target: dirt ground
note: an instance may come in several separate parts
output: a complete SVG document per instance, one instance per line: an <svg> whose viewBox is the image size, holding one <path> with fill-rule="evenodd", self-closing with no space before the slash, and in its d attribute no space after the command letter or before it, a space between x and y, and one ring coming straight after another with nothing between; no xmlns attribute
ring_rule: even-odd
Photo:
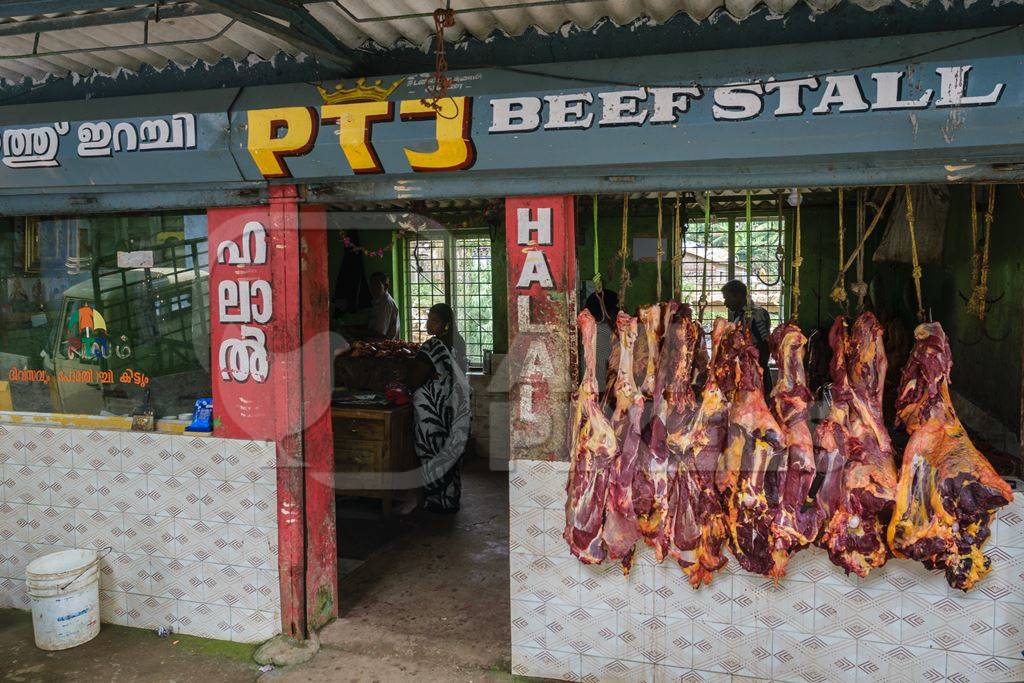
<svg viewBox="0 0 1024 683"><path fill-rule="evenodd" d="M259 674L252 657L255 646L176 635L161 639L151 631L115 626L103 626L99 635L92 641L76 648L58 652L46 652L34 647L31 613L18 610L0 610L0 681L24 683L59 683L65 681L115 681L122 683L140 681L202 681L206 683L231 683L254 680Z"/></svg>
<svg viewBox="0 0 1024 683"><path fill-rule="evenodd" d="M488 472L485 461L468 464L463 474L463 509L455 516L421 514L401 524L402 534L374 552L351 574L341 579L341 617L320 631L322 649L310 663L261 675L250 658L254 647L175 635L165 640L148 631L106 625L94 641L66 652L48 653L34 648L30 614L18 611L0 610L0 681L200 681L210 683L262 680L271 681L510 681L507 472Z"/></svg>
<svg viewBox="0 0 1024 683"><path fill-rule="evenodd" d="M267 674L264 679L291 681L323 680L342 681L508 681L510 650L507 473L487 471L485 462L475 461L464 469L462 510L455 516L426 515L410 532L374 554L352 574L341 580L341 618L320 631L322 648L317 657L307 664Z"/></svg>

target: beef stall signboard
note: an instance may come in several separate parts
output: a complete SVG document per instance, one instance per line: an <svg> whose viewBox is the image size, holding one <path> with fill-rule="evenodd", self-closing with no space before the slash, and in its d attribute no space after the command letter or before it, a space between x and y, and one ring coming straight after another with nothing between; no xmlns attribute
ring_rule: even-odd
<svg viewBox="0 0 1024 683"><path fill-rule="evenodd" d="M511 448L513 458L552 459L566 457L568 413L576 364L575 295L571 279L575 277L574 200L568 196L509 198L506 203L506 215L509 275Z"/></svg>

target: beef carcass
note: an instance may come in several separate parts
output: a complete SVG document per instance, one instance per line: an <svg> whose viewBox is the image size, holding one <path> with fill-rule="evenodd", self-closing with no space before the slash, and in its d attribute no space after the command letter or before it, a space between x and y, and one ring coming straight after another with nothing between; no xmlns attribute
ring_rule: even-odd
<svg viewBox="0 0 1024 683"><path fill-rule="evenodd" d="M779 485L778 476L786 445L782 430L768 408L763 391L763 379L757 351L747 325L716 320L714 333L721 336L711 370L728 403L728 425L725 449L722 453L715 481L725 500L731 549L741 566L749 572L772 576L774 569L772 523L777 512L779 500Z"/></svg>
<svg viewBox="0 0 1024 683"><path fill-rule="evenodd" d="M668 446L668 433L681 434L689 424L696 409L696 401L691 384L693 358L696 345L699 341L699 326L692 320L689 307L675 302L669 302L661 308L665 316L661 325L664 334L653 392L652 418L644 436L647 460L645 469L638 468L634 481L634 504L641 532L646 543L654 548L656 560L662 562L670 545L670 536L666 529L667 516L670 510L669 489L678 468L678 453L672 458Z"/></svg>
<svg viewBox="0 0 1024 683"><path fill-rule="evenodd" d="M636 543L640 536L633 500L633 482L638 463L641 459L640 448L646 448L642 441L641 434L645 405L645 400L635 381L633 363L633 352L637 337L637 319L621 311L617 319L620 352L615 387L615 408L612 418L612 424L617 444L617 450L613 459L607 496L603 535L609 558L622 561L624 574L629 572Z"/></svg>
<svg viewBox="0 0 1024 683"><path fill-rule="evenodd" d="M884 535L895 499L896 475L891 443L882 418L882 398L887 362L882 341L882 327L871 312L860 314L849 329L844 318L838 317L831 330L829 339L833 354L830 370L832 379L832 406L829 416L818 427L817 468L825 473L825 480L816 498L826 520L818 543L827 550L833 563L864 578L872 568L883 566L889 556Z"/></svg>
<svg viewBox="0 0 1024 683"><path fill-rule="evenodd" d="M728 539L726 517L715 479L718 465L725 447L728 424L728 405L714 373L709 372L696 413L687 426L685 416L667 428L667 445L670 461L676 465L671 477L665 533L668 552L680 565L694 588L710 583L714 572L725 566L727 562L723 549ZM712 360L709 367L714 363L726 324L724 320L717 320L712 335ZM694 349L698 352L703 343L703 333L698 323L693 323Z"/></svg>
<svg viewBox="0 0 1024 683"><path fill-rule="evenodd" d="M949 382L952 360L947 339L939 323L920 324L915 331L915 344L901 377L901 386L897 404L897 418L911 435L904 452L892 521L888 529L888 542L894 555L922 561L929 569L944 569L947 581L953 587L966 591L990 571L991 560L981 552L990 532L989 527L997 509L1012 501L1013 492L971 442L955 412L949 394Z"/></svg>
<svg viewBox="0 0 1024 683"><path fill-rule="evenodd" d="M814 542L820 530L823 514L808 496L816 474L813 438L810 427L809 409L813 396L807 384L804 362L807 338L795 322L780 324L773 332L770 340L773 355L780 372L771 396L773 413L785 434L787 447L778 508L772 527L774 538L774 561L773 576L781 577L785 572L789 557L793 552Z"/></svg>
<svg viewBox="0 0 1024 683"><path fill-rule="evenodd" d="M566 525L563 535L572 553L584 563L593 564L602 562L607 554L603 536L604 518L609 481L617 445L613 427L601 408L596 377L596 323L589 311L585 310L577 317L583 344L585 368L575 399L573 433L569 479L567 484Z"/></svg>

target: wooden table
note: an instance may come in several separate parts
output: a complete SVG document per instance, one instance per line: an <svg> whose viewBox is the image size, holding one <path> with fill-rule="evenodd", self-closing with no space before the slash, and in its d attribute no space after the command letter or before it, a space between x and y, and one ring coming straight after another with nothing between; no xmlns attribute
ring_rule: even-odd
<svg viewBox="0 0 1024 683"><path fill-rule="evenodd" d="M413 491L420 496L419 463L415 455L413 434L414 422L412 405L395 407L338 406L332 407L332 416L335 464L334 468L338 495L353 495L382 499L384 515L390 514L395 491Z"/></svg>

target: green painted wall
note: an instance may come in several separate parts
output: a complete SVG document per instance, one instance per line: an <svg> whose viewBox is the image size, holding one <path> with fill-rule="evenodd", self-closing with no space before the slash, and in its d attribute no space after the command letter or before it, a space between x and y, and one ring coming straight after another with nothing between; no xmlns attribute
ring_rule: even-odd
<svg viewBox="0 0 1024 683"><path fill-rule="evenodd" d="M990 254L991 271L988 284L989 300L1003 294L1001 301L992 305L986 320L989 332L995 337L1007 336L1003 341L993 341L982 337L977 320L968 314L959 293L970 296L970 193L968 187L954 187L942 263L924 268L924 303L932 308L934 318L942 323L950 339L954 365L952 379L955 389L997 419L1013 432L1019 433L1020 411L1022 328L1021 319L1024 302L1021 256L1024 252L1024 232L1019 228L1024 214L1024 201L1015 185L998 186ZM979 226L983 226L986 192L979 187Z"/></svg>

